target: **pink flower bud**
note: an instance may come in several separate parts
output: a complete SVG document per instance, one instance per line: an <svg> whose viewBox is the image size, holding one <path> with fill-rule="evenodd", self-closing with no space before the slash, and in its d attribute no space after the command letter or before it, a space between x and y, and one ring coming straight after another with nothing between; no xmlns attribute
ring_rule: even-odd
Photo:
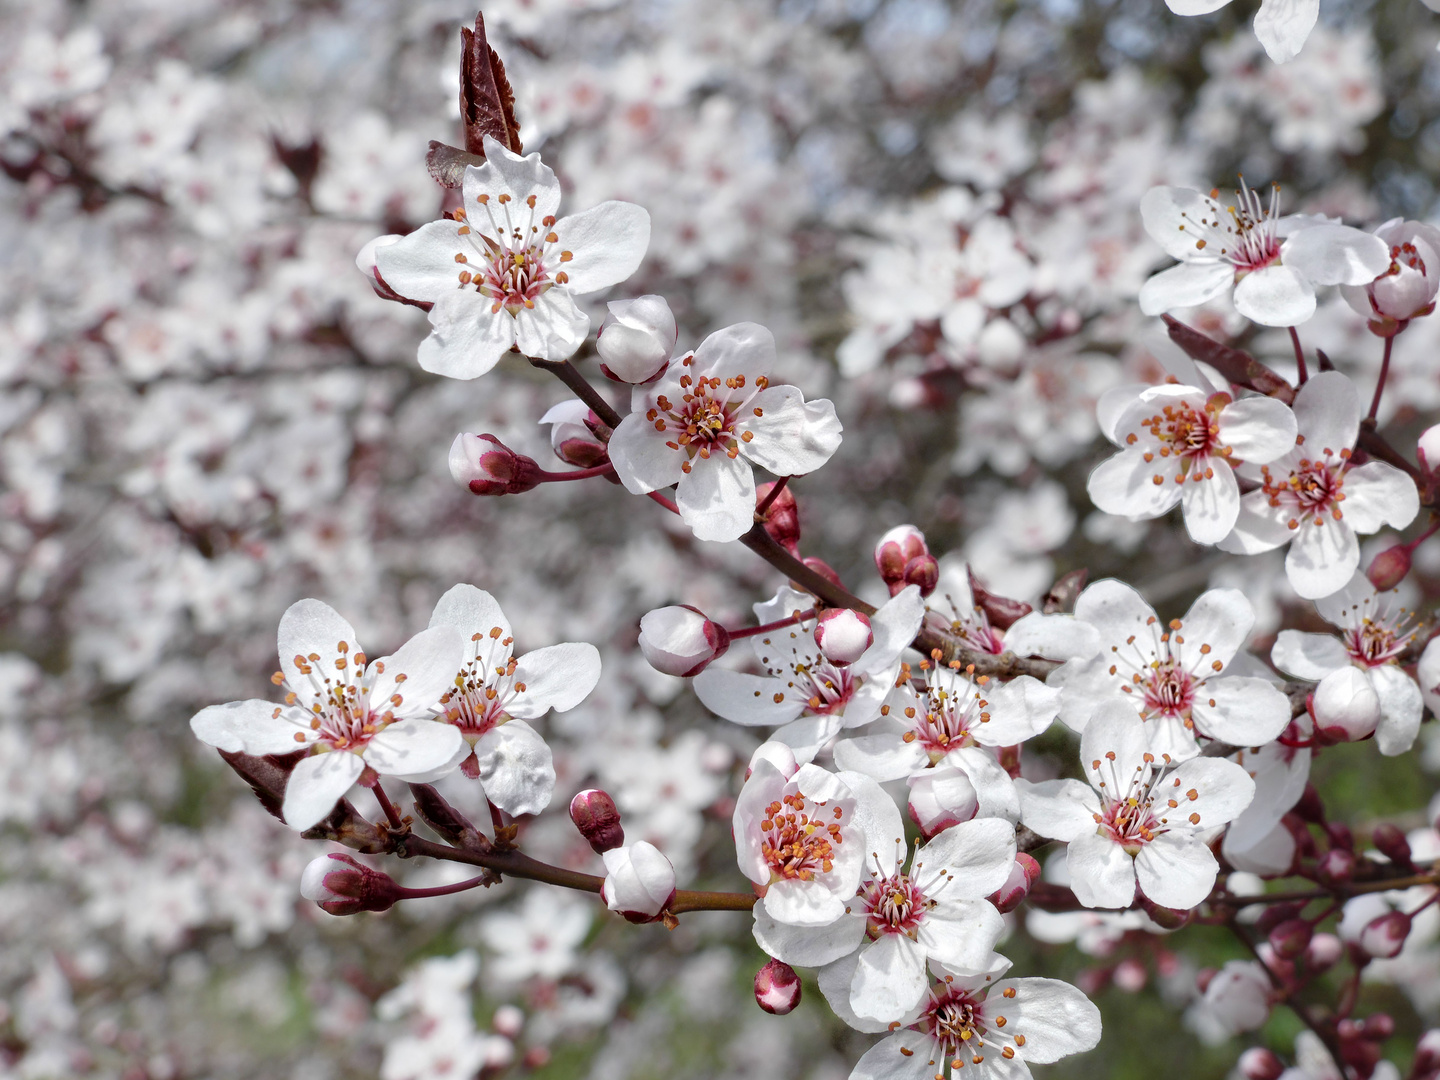
<svg viewBox="0 0 1440 1080"><path fill-rule="evenodd" d="M1148 981L1149 974L1144 964L1132 957L1120 961L1115 967L1111 976L1112 984L1118 989L1126 993L1136 993L1143 989Z"/></svg>
<svg viewBox="0 0 1440 1080"><path fill-rule="evenodd" d="M1344 944L1338 936L1327 933L1319 933L1312 936L1304 955L1304 962L1307 970L1312 973L1319 974L1334 966L1344 954Z"/></svg>
<svg viewBox="0 0 1440 1080"><path fill-rule="evenodd" d="M639 646L646 659L656 670L679 677L692 677L698 674L711 662L726 652L730 643L730 636L724 627L710 620L699 610L687 605L676 605L650 611L640 621Z"/></svg>
<svg viewBox="0 0 1440 1080"><path fill-rule="evenodd" d="M939 561L927 553L913 558L906 563L901 581L888 584L892 595L896 595L910 584L919 586L922 597L929 596L937 587L939 579Z"/></svg>
<svg viewBox="0 0 1440 1080"><path fill-rule="evenodd" d="M600 894L609 909L620 913L629 921L639 923L655 921L673 900L676 890L676 876L670 860L649 842L640 841L632 845L606 850L602 856L607 872Z"/></svg>
<svg viewBox="0 0 1440 1080"><path fill-rule="evenodd" d="M1413 869L1413 857L1410 845L1403 831L1393 824L1383 823L1376 826L1372 833L1372 842L1376 848L1393 862L1405 869Z"/></svg>
<svg viewBox="0 0 1440 1080"><path fill-rule="evenodd" d="M1338 884L1346 882L1352 878L1357 858L1348 850L1336 848L1329 851L1320 859L1317 868L1317 875L1324 884Z"/></svg>
<svg viewBox="0 0 1440 1080"><path fill-rule="evenodd" d="M1312 937L1313 929L1310 923L1302 919L1289 919L1276 926L1270 933L1268 939L1271 946L1279 956L1289 959L1293 959L1306 951Z"/></svg>
<svg viewBox="0 0 1440 1080"><path fill-rule="evenodd" d="M876 566L882 578L891 589L891 594L895 595L907 584L904 580L907 565L914 559L929 554L923 533L911 525L901 525L887 531L876 545L874 556Z"/></svg>
<svg viewBox="0 0 1440 1080"><path fill-rule="evenodd" d="M776 959L771 959L757 971L754 981L755 1000L761 1009L775 1015L785 1015L794 1010L800 1002L802 991L801 981L792 967Z"/></svg>
<svg viewBox="0 0 1440 1080"><path fill-rule="evenodd" d="M1383 1041L1393 1037L1395 1030L1395 1023L1392 1017L1384 1013L1375 1013L1365 1019L1363 1030L1363 1037L1373 1041Z"/></svg>
<svg viewBox="0 0 1440 1080"><path fill-rule="evenodd" d="M927 841L955 824L973 819L979 810L977 793L967 774L959 768L942 764L924 772L910 781L909 813Z"/></svg>
<svg viewBox="0 0 1440 1080"><path fill-rule="evenodd" d="M1355 310L1368 318L1370 331L1381 336L1390 336L1404 329L1409 320L1430 314L1434 309L1437 292L1440 287L1440 232L1431 226L1411 221L1394 221L1376 230L1376 234L1390 246L1391 265L1385 272L1365 286L1342 286L1342 294Z"/></svg>
<svg viewBox="0 0 1440 1080"><path fill-rule="evenodd" d="M607 460L608 451L606 443L597 433L597 428L604 427L585 403L574 398L554 406L542 416L540 423L551 425L551 448L559 459L580 468L591 468Z"/></svg>
<svg viewBox="0 0 1440 1080"><path fill-rule="evenodd" d="M1411 928L1411 918L1403 912L1392 911L1373 920L1364 927L1358 938L1359 947L1371 957L1382 959L1394 958L1402 950Z"/></svg>
<svg viewBox="0 0 1440 1080"><path fill-rule="evenodd" d="M1371 680L1357 668L1348 665L1322 677L1311 697L1311 710L1318 731L1327 739L1338 742L1357 741L1372 736L1380 720L1380 702Z"/></svg>
<svg viewBox="0 0 1440 1080"><path fill-rule="evenodd" d="M1440 1029L1430 1029L1425 1032L1417 1042L1411 1073L1412 1080L1431 1080L1440 1074Z"/></svg>
<svg viewBox="0 0 1440 1080"><path fill-rule="evenodd" d="M674 349L678 338L677 321L663 297L651 294L629 300L613 301L608 304L608 313L597 334L596 349L600 357L602 373L614 381L636 384L646 382L660 373Z"/></svg>
<svg viewBox="0 0 1440 1080"><path fill-rule="evenodd" d="M869 618L862 613L851 609L827 609L818 617L814 635L816 643L825 657L834 664L843 666L856 662L875 641Z"/></svg>
<svg viewBox="0 0 1440 1080"><path fill-rule="evenodd" d="M1284 1062L1272 1051L1263 1047L1252 1047L1241 1054L1237 1062L1237 1069L1245 1080L1277 1080L1285 1070Z"/></svg>
<svg viewBox="0 0 1440 1080"><path fill-rule="evenodd" d="M769 535L788 550L793 555L798 555L798 544L801 534L797 502L793 493L787 485L771 502L764 513L764 526ZM758 486L756 492L757 506L763 503L778 481L772 481Z"/></svg>
<svg viewBox="0 0 1440 1080"><path fill-rule="evenodd" d="M1032 885L1039 878L1041 871L1040 864L1031 856L1024 852L1016 854L1014 865L1004 885L987 899L1003 914L1015 909L1027 897Z"/></svg>
<svg viewBox="0 0 1440 1080"><path fill-rule="evenodd" d="M807 557L801 560L805 566L834 584L844 586L838 573L824 561L816 557Z"/></svg>
<svg viewBox="0 0 1440 1080"><path fill-rule="evenodd" d="M1264 967L1258 962L1233 960L1226 963L1208 982L1204 990L1204 1000L1209 1014L1231 1034L1260 1029L1268 1019L1271 1006L1272 985Z"/></svg>
<svg viewBox="0 0 1440 1080"><path fill-rule="evenodd" d="M1366 572L1366 576L1378 591L1387 591L1394 588L1404 579L1411 569L1412 560L1410 548L1403 544L1397 544L1378 554L1372 561Z"/></svg>
<svg viewBox="0 0 1440 1080"><path fill-rule="evenodd" d="M1417 447L1417 456L1422 469L1429 474L1440 468L1440 425L1435 425L1426 429L1419 437Z"/></svg>
<svg viewBox="0 0 1440 1080"><path fill-rule="evenodd" d="M542 471L534 460L511 450L491 434L477 435L462 433L456 436L449 453L449 466L453 479L476 495L500 496L528 491L540 484Z"/></svg>
<svg viewBox="0 0 1440 1080"><path fill-rule="evenodd" d="M613 800L605 791L597 789L588 789L578 793L571 801L569 811L572 821L598 855L623 845L624 834L619 813Z"/></svg>
<svg viewBox="0 0 1440 1080"><path fill-rule="evenodd" d="M313 901L330 914L340 916L366 911L386 911L401 897L400 886L387 875L362 864L347 854L333 853L311 860L302 874L300 889L302 897Z"/></svg>
<svg viewBox="0 0 1440 1080"><path fill-rule="evenodd" d="M747 767L745 779L748 779L757 764L761 761L766 761L773 765L787 779L794 776L799 768L793 749L785 744L772 740L762 744L754 751Z"/></svg>
<svg viewBox="0 0 1440 1080"><path fill-rule="evenodd" d="M491 1020L491 1027L496 1033L513 1040L519 1037L524 1025L524 1013L520 1008L512 1004L506 1003L497 1008Z"/></svg>

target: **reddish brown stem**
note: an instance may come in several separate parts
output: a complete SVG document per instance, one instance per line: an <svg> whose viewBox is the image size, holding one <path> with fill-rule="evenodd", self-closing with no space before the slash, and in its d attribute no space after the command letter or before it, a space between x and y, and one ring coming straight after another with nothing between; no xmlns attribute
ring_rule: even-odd
<svg viewBox="0 0 1440 1080"><path fill-rule="evenodd" d="M791 477L787 476L779 479L756 507L755 514L757 518L762 518L787 485Z"/></svg>

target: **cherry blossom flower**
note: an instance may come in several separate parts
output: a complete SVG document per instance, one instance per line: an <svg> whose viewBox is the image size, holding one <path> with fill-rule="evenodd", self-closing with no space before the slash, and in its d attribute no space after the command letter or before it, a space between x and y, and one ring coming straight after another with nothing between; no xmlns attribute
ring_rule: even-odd
<svg viewBox="0 0 1440 1080"><path fill-rule="evenodd" d="M1315 602L1320 615L1343 631L1339 637L1282 629L1271 652L1271 661L1288 675L1307 680L1322 680L1336 671L1353 666L1369 680L1378 699L1380 715L1374 738L1382 754L1393 757L1409 750L1418 733L1424 707L1420 687L1401 667L1402 656L1418 635L1412 614L1400 605L1395 590L1378 593L1363 574L1357 572L1345 588Z"/></svg>
<svg viewBox="0 0 1440 1080"><path fill-rule="evenodd" d="M1390 336L1403 330L1410 320L1433 312L1437 295L1440 291L1440 229L1423 223L1394 218L1377 228L1374 234L1389 246L1391 265L1367 286L1342 286L1341 291L1347 303L1368 320L1372 332L1382 336Z"/></svg>
<svg viewBox="0 0 1440 1080"><path fill-rule="evenodd" d="M361 776L391 775L403 780L428 781L452 767L462 742L457 731L430 718L464 654L464 642L455 628L434 626L416 635L392 655L368 662L349 623L322 601L307 598L292 605L281 618L278 634L279 670L271 681L287 690L284 704L254 699L207 707L191 718L191 729L200 740L223 751L261 755L308 751L289 774L282 810L285 822L297 830L306 830L324 818Z"/></svg>
<svg viewBox="0 0 1440 1080"><path fill-rule="evenodd" d="M1076 897L1087 907L1126 908L1134 901L1137 877L1144 894L1157 905L1184 910L1198 905L1211 892L1219 865L1201 836L1235 818L1252 800L1256 785L1243 768L1228 760L1200 757L1175 766L1170 756L1151 752L1144 729L1122 703L1114 702L1097 710L1082 734L1080 756L1090 786L1077 780L1019 781L1023 823L1041 835L1068 842L1067 863Z"/></svg>
<svg viewBox="0 0 1440 1080"><path fill-rule="evenodd" d="M1315 287L1327 285L1366 285L1390 266L1389 248L1379 237L1320 218L1301 215L1278 216L1279 188L1274 188L1268 208L1244 182L1234 205L1221 207L1216 190L1208 196L1189 188L1154 187L1140 201L1145 230L1179 264L1155 275L1144 284L1138 301L1147 316L1202 304L1233 289L1236 310L1251 321L1268 326L1294 326L1307 320L1316 312Z"/></svg>
<svg viewBox="0 0 1440 1080"><path fill-rule="evenodd" d="M847 902L844 915L828 926L795 926L780 922L758 909L754 929L755 940L769 954L794 965L815 967L830 964L856 953L849 990L849 1004L856 1016L888 1022L900 1019L919 1005L927 985L927 962L939 963L954 971L979 972L992 967L993 949L1005 927L999 913L986 898L1004 885L1015 862L1014 825L999 819L979 819L949 828L914 851L908 872L903 868L904 836L899 816L890 802L881 818L864 823L869 859L855 897ZM857 790L874 782L850 776L849 783Z"/></svg>
<svg viewBox="0 0 1440 1080"><path fill-rule="evenodd" d="M968 975L941 971L938 981L932 983L918 1010L903 1019L904 1026L867 1051L850 1074L850 1080L931 1080L933 1076L976 1077L988 1080L1029 1080L1029 1064L1045 1064L1094 1047L1101 1037L1100 1011L1081 991L1062 981L1040 978L1007 979L995 983L995 974ZM845 1017L853 1025L869 1031L887 1030L878 1023L860 1025ZM833 1006L836 995L826 992Z"/></svg>
<svg viewBox="0 0 1440 1080"><path fill-rule="evenodd" d="M488 135L484 141L485 165L467 167L463 183L464 209L372 251L379 280L404 298L433 305L428 314L433 331L420 346L418 357L422 369L453 378L470 379L487 373L512 346L525 355L543 359L567 359L585 339L590 322L572 298L608 287L632 275L642 260L649 242L650 218L643 208L624 202L606 202L565 219L555 219L561 196L557 177L534 153L520 158Z"/></svg>
<svg viewBox="0 0 1440 1080"><path fill-rule="evenodd" d="M677 484L676 501L683 520L703 540L726 541L738 539L754 523L755 487L752 466L757 465L779 476L803 475L822 467L840 445L842 429L832 403L824 399L807 402L794 386L770 386L769 374L775 362L775 340L768 329L753 323L740 323L712 333L691 353L675 358L658 380L634 388L631 414L622 421L609 442L609 454L618 476L629 492L643 494Z"/></svg>
<svg viewBox="0 0 1440 1080"><path fill-rule="evenodd" d="M1224 673L1234 662L1256 621L1247 597L1237 589L1212 589L1201 595L1182 618L1165 623L1132 587L1108 578L1087 587L1076 601L1075 618L1095 626L1102 643L1099 653L1088 660L1068 663L1050 677L1051 684L1063 686L1061 719L1077 731L1085 732L1091 711L1118 697L1139 714L1151 751L1177 761L1199 753L1197 735L1241 746L1259 746L1277 737L1291 721L1289 700L1267 680Z"/></svg>
<svg viewBox="0 0 1440 1080"><path fill-rule="evenodd" d="M954 552L939 560L940 573L938 583L927 604L927 622L946 628L970 650L996 655L1009 651L1021 656L1038 656L1061 661L1086 658L1099 650L1099 636L1092 627L1069 616L1029 611L1003 630L992 623L984 608L975 602L969 565Z"/></svg>
<svg viewBox="0 0 1440 1080"><path fill-rule="evenodd" d="M1241 478L1259 482L1262 487L1243 496L1235 530L1218 545L1224 551L1251 555L1291 543L1286 560L1287 577L1297 593L1308 600L1327 596L1345 587L1358 566L1360 554L1356 534L1374 533L1386 524L1398 529L1406 527L1419 512L1419 498L1412 480L1398 469L1376 460L1354 467L1350 459L1360 425L1361 405L1353 383L1339 372L1322 372L1310 378L1298 391L1293 404L1299 432L1294 450L1266 465L1240 467Z"/></svg>
<svg viewBox="0 0 1440 1080"><path fill-rule="evenodd" d="M855 728L875 720L900 671L900 656L918 631L924 610L917 587L911 586L889 600L869 619L874 641L853 664L838 664L826 658L816 641L814 621L769 632L753 639L753 649L766 675L753 675L709 667L694 680L695 693L706 707L727 720L747 726L781 726L773 737L795 749L796 757L807 760L843 728ZM769 601L753 606L758 620L764 626L813 607L813 598L786 586Z"/></svg>
<svg viewBox="0 0 1440 1080"><path fill-rule="evenodd" d="M430 626L454 628L465 640L464 654L453 672L450 687L436 706L437 718L457 728L465 743L457 760L464 775L482 782L487 799L509 814L538 814L549 802L556 782L551 751L539 734L525 721L539 718L552 709L563 713L581 702L598 683L601 659L595 647L587 643L560 643L514 658L512 628L492 595L468 584L457 584L440 599L431 615Z"/></svg>
<svg viewBox="0 0 1440 1080"><path fill-rule="evenodd" d="M1240 492L1232 466L1242 462L1271 463L1295 446L1296 420L1289 408L1277 400L1257 396L1234 401L1228 393L1207 394L1203 388L1172 384L1149 388L1119 414L1105 433L1122 451L1094 468L1086 487L1098 509L1135 520L1157 519L1180 503L1190 539L1203 544L1215 544L1231 532L1240 511Z"/></svg>

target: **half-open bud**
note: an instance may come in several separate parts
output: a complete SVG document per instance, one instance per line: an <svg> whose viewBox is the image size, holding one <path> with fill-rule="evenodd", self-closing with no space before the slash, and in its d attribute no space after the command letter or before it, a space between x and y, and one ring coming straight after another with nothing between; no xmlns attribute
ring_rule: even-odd
<svg viewBox="0 0 1440 1080"><path fill-rule="evenodd" d="M1307 971L1313 974L1319 974L1334 966L1345 953L1344 943L1337 935L1326 933L1319 933L1312 936L1304 955L1304 961Z"/></svg>
<svg viewBox="0 0 1440 1080"><path fill-rule="evenodd" d="M1392 911L1373 920L1364 927L1359 936L1358 943L1361 949L1373 958L1386 959L1395 957L1402 949L1411 929L1411 918L1402 911Z"/></svg>
<svg viewBox="0 0 1440 1080"><path fill-rule="evenodd" d="M856 662L874 642L870 619L861 612L844 608L826 609L818 618L814 634L816 643L827 660L836 665L844 666Z"/></svg>
<svg viewBox="0 0 1440 1080"><path fill-rule="evenodd" d="M593 468L606 460L608 452L606 443L596 434L596 429L603 425L585 403L572 398L549 409L542 417L539 423L551 425L551 448L560 460L580 468Z"/></svg>
<svg viewBox="0 0 1440 1080"><path fill-rule="evenodd" d="M679 677L692 677L698 674L711 662L726 652L730 643L730 636L724 627L710 620L696 608L686 605L675 605L650 611L641 618L639 646L646 659L656 670Z"/></svg>
<svg viewBox="0 0 1440 1080"><path fill-rule="evenodd" d="M918 585L922 597L928 597L937 587L939 579L939 564L935 557L927 553L909 560L906 564L901 582L897 586L891 585L892 596L908 585Z"/></svg>
<svg viewBox="0 0 1440 1080"><path fill-rule="evenodd" d="M1351 852L1341 848L1333 848L1322 856L1317 865L1317 875L1321 882L1327 884L1342 884L1349 881L1353 876L1357 857Z"/></svg>
<svg viewBox="0 0 1440 1080"><path fill-rule="evenodd" d="M1011 872L1004 885L987 899L1002 913L1007 913L1015 908L1027 897L1031 887L1041 874L1041 868L1038 862L1029 854L1021 852L1016 854Z"/></svg>
<svg viewBox="0 0 1440 1080"><path fill-rule="evenodd" d="M1245 1080L1277 1080L1285 1071L1286 1067L1283 1061L1272 1051L1264 1047L1251 1047L1242 1053L1237 1062L1237 1070Z"/></svg>
<svg viewBox="0 0 1440 1080"><path fill-rule="evenodd" d="M1310 922L1299 918L1292 918L1281 923L1270 931L1268 939L1271 946L1279 956L1292 960L1305 952L1313 936L1313 928Z"/></svg>
<svg viewBox="0 0 1440 1080"><path fill-rule="evenodd" d="M461 433L456 436L449 453L449 466L453 479L476 495L501 496L529 491L542 482L543 472L534 460L511 450L492 435Z"/></svg>
<svg viewBox="0 0 1440 1080"><path fill-rule="evenodd" d="M1311 710L1318 732L1327 739L1336 742L1357 741L1373 735L1380 720L1380 702L1371 680L1357 668L1348 665L1332 672L1322 678L1311 696Z"/></svg>
<svg viewBox="0 0 1440 1080"><path fill-rule="evenodd" d="M673 900L676 890L676 876L670 860L653 845L643 840L632 845L609 849L602 854L607 873L600 894L610 910L618 912L629 921L639 923L655 921Z"/></svg>
<svg viewBox="0 0 1440 1080"><path fill-rule="evenodd" d="M300 891L302 896L317 903L326 912L338 916L349 915L364 911L386 911L402 897L401 887L387 875L362 864L347 854L333 853L313 859L302 873Z"/></svg>
<svg viewBox="0 0 1440 1080"><path fill-rule="evenodd" d="M911 781L908 808L911 817L927 841L953 825L973 819L979 810L978 794L968 775L959 768L942 764L925 771Z"/></svg>
<svg viewBox="0 0 1440 1080"><path fill-rule="evenodd" d="M624 834L619 812L613 800L604 790L588 789L578 793L571 801L569 811L572 821L598 855L619 847L624 843Z"/></svg>
<svg viewBox="0 0 1440 1080"><path fill-rule="evenodd" d="M608 304L608 313L597 334L596 349L600 357L602 372L613 381L637 384L650 380L664 368L675 347L678 337L676 321L666 301L660 296L651 294L629 300L613 301Z"/></svg>
<svg viewBox="0 0 1440 1080"><path fill-rule="evenodd" d="M1378 554L1372 561L1366 572L1366 576L1377 590L1382 592L1395 588L1407 575L1411 569L1412 559L1410 548L1404 544L1397 544Z"/></svg>
<svg viewBox="0 0 1440 1080"><path fill-rule="evenodd" d="M1407 870L1413 869L1413 854L1405 833L1395 825L1388 823L1382 823L1374 828L1372 835L1372 842L1376 848L1394 863Z"/></svg>
<svg viewBox="0 0 1440 1080"><path fill-rule="evenodd" d="M913 582L906 579L911 562L929 554L923 533L912 525L901 525L887 531L876 545L874 558L877 569L893 597Z"/></svg>
<svg viewBox="0 0 1440 1080"><path fill-rule="evenodd" d="M754 981L755 999L760 1008L771 1014L784 1015L794 1010L800 1002L802 993L801 981L791 966L777 959L772 959L757 971Z"/></svg>
<svg viewBox="0 0 1440 1080"><path fill-rule="evenodd" d="M801 534L797 500L787 485L769 503L763 515L763 523L767 533L793 555L798 555L798 544ZM757 507L765 502L779 481L771 481L758 486L756 490Z"/></svg>

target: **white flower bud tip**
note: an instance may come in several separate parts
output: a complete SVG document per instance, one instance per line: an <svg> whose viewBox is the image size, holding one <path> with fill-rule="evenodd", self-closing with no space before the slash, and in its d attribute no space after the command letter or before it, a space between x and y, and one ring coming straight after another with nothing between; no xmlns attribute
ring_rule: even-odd
<svg viewBox="0 0 1440 1080"><path fill-rule="evenodd" d="M814 634L816 643L827 660L837 665L847 665L856 662L874 642L870 619L858 611L837 608L824 611L818 618Z"/></svg>
<svg viewBox="0 0 1440 1080"><path fill-rule="evenodd" d="M909 814L927 841L953 825L973 819L978 811L978 796L969 778L962 770L942 765L926 771L910 783Z"/></svg>
<svg viewBox="0 0 1440 1080"><path fill-rule="evenodd" d="M753 753L746 770L746 780L760 761L768 761L787 779L793 776L800 769L792 747L774 740L761 744Z"/></svg>
<svg viewBox="0 0 1440 1080"><path fill-rule="evenodd" d="M676 321L666 301L658 295L646 295L635 299L609 302L607 316L597 334L596 347L604 374L615 381L630 383L645 383L659 374L673 351L678 337Z"/></svg>
<svg viewBox="0 0 1440 1080"><path fill-rule="evenodd" d="M1440 425L1435 425L1426 429L1419 437L1417 447L1417 454L1422 468L1428 472L1432 472L1440 468Z"/></svg>
<svg viewBox="0 0 1440 1080"><path fill-rule="evenodd" d="M1379 959L1388 959L1397 956L1401 951L1411 930L1411 918L1403 912L1392 911L1373 920L1364 927L1358 938L1359 947L1370 956Z"/></svg>
<svg viewBox="0 0 1440 1080"><path fill-rule="evenodd" d="M757 971L754 982L755 999L761 1009L775 1015L784 1015L794 1010L801 1000L802 986L799 978L793 968L777 959L772 959Z"/></svg>
<svg viewBox="0 0 1440 1080"><path fill-rule="evenodd" d="M730 641L728 632L697 609L682 604L649 611L641 620L639 645L646 659L656 670L679 677L693 677L728 649Z"/></svg>
<svg viewBox="0 0 1440 1080"><path fill-rule="evenodd" d="M1380 702L1371 680L1357 668L1347 666L1327 674L1318 684L1311 698L1311 709L1317 728L1326 738L1336 741L1357 741L1373 735L1380 720Z"/></svg>
<svg viewBox="0 0 1440 1080"><path fill-rule="evenodd" d="M670 860L650 843L641 841L633 845L609 850L602 855L608 873L600 892L609 909L620 913L631 922L649 922L657 918L673 899L676 889L676 876Z"/></svg>

